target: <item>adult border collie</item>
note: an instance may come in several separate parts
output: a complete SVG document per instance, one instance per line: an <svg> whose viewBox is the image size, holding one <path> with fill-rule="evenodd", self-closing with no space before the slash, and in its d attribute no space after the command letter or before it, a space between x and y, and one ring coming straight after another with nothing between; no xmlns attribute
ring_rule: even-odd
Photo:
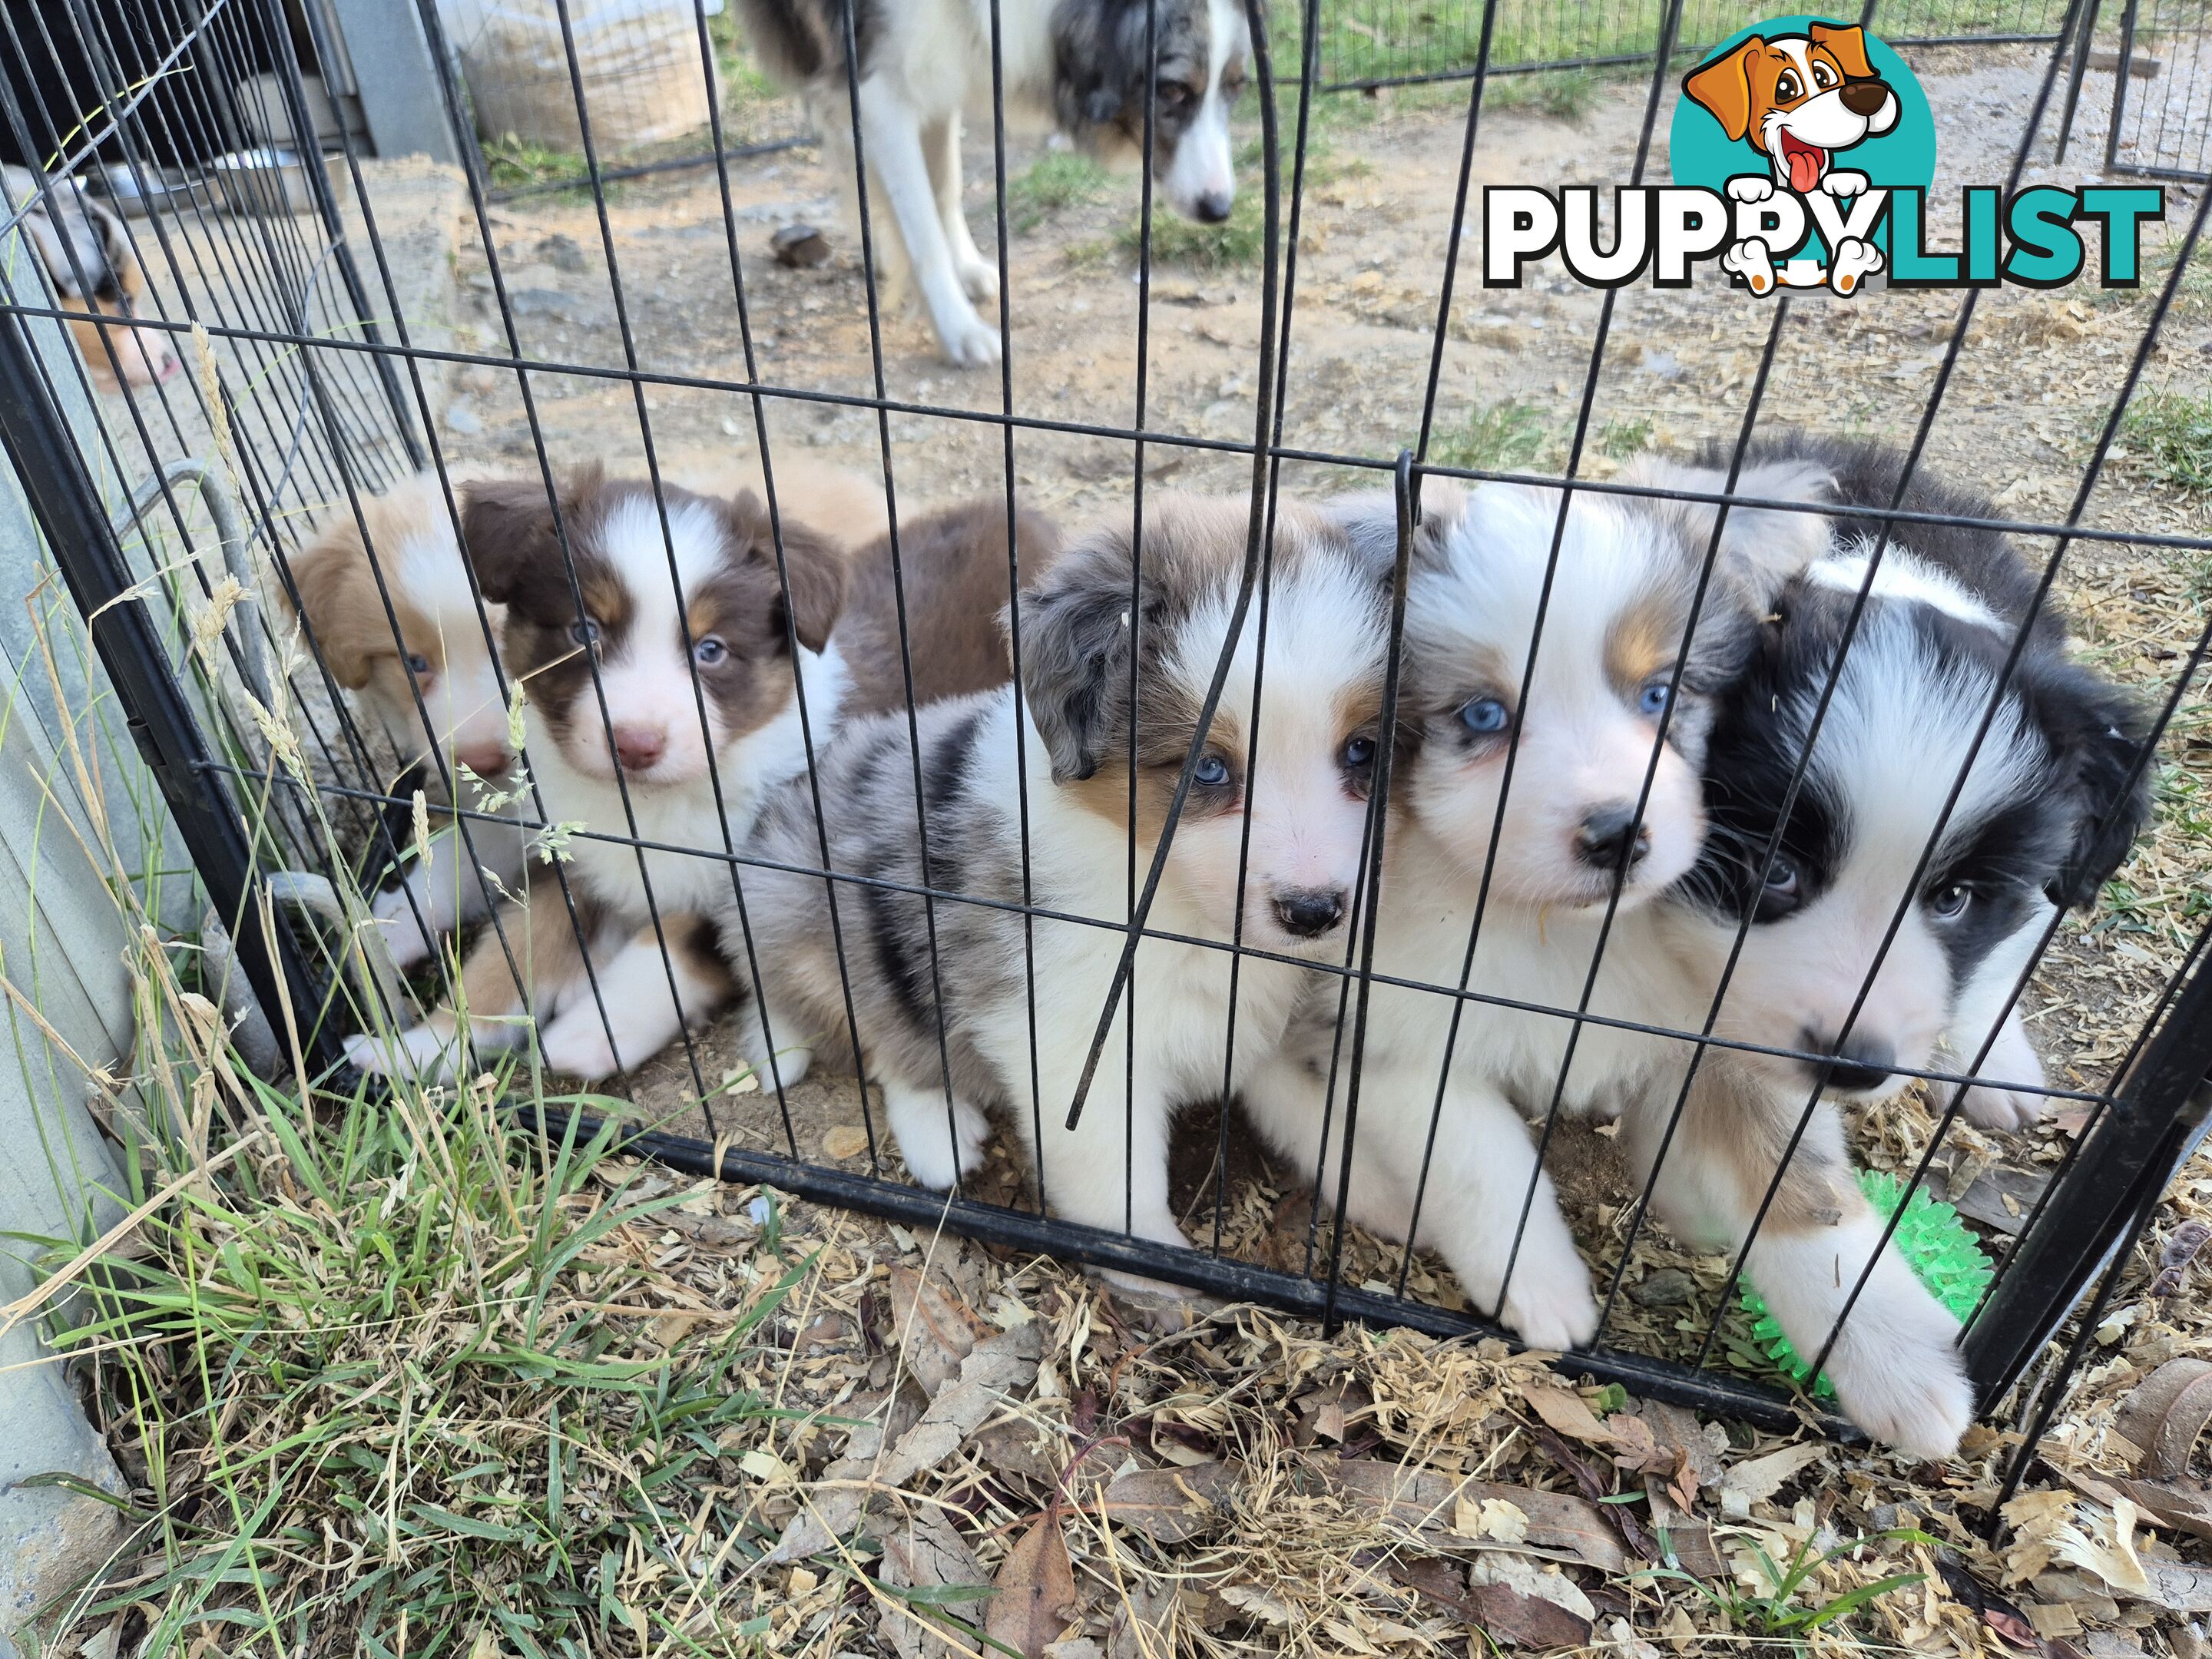
<svg viewBox="0 0 2212 1659"><path fill-rule="evenodd" d="M997 296L996 267L976 249L960 209L962 110L988 108L993 90L991 0L743 0L750 34L769 70L801 90L820 137L855 188L845 7L859 54L856 81L878 270L891 289L903 289L909 273L949 362L969 367L999 361L1000 333L975 307ZM1148 76L1154 88L1152 167L1162 191L1176 212L1210 223L1229 216L1235 189L1228 119L1245 78L1250 34L1239 0L1000 0L999 9L1006 111L1010 121L1054 125L1089 151L1109 158L1142 155Z"/></svg>

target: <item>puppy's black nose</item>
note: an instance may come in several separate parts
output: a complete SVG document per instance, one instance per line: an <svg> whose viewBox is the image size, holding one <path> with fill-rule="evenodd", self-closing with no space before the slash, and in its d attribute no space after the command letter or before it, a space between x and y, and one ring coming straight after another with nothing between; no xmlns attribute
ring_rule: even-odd
<svg viewBox="0 0 2212 1659"><path fill-rule="evenodd" d="M1879 112L1890 95L1890 90L1885 83L1878 79L1858 79L1847 82L1840 92L1840 100L1849 111L1862 117L1870 117Z"/></svg>
<svg viewBox="0 0 2212 1659"><path fill-rule="evenodd" d="M1809 1053L1837 1055L1833 1063L1814 1065L1822 1076L1825 1087L1850 1093L1863 1093L1876 1089L1889 1079L1895 1064L1895 1051L1891 1042L1876 1036L1857 1033L1843 1041L1808 1030L1800 1035L1802 1046Z"/></svg>
<svg viewBox="0 0 2212 1659"><path fill-rule="evenodd" d="M1273 903L1279 920L1287 932L1299 937L1316 937L1333 928L1343 916L1345 895L1341 889L1288 889L1277 891Z"/></svg>
<svg viewBox="0 0 2212 1659"><path fill-rule="evenodd" d="M1620 803L1593 810L1584 818L1575 837L1576 852L1585 863L1601 869L1633 868L1650 851L1649 831L1638 824L1632 806Z"/></svg>
<svg viewBox="0 0 2212 1659"><path fill-rule="evenodd" d="M1229 191L1209 191L1198 197L1193 204L1194 216L1200 222L1218 223L1224 221L1230 216L1234 199Z"/></svg>

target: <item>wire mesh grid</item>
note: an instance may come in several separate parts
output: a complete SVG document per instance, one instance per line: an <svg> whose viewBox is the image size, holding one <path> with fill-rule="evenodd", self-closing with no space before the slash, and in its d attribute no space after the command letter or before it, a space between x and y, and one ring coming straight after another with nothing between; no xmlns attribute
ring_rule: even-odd
<svg viewBox="0 0 2212 1659"><path fill-rule="evenodd" d="M2212 175L2212 56L2208 56L2208 34L2212 33L2212 16L2204 6L2131 0L2119 15L2112 112L2107 135L2106 163L2116 170L2153 176L2198 179Z"/></svg>
<svg viewBox="0 0 2212 1659"><path fill-rule="evenodd" d="M1472 72L1486 9L1474 0L1352 0L1322 8L1319 19L1322 84L1329 88L1363 88L1464 78ZM1661 9L1626 0L1581 6L1556 0L1522 0L1494 9L1487 68L1493 75L1620 68L1650 61L1661 35ZM2068 9L2058 0L1998 0L1962 4L1954 0L1874 0L1858 10L1857 21L1894 44L2014 44L2054 40ZM1713 0L1686 0L1670 50L1684 62L1771 14L1758 7Z"/></svg>
<svg viewBox="0 0 2212 1659"><path fill-rule="evenodd" d="M857 377L793 384L767 366L807 305L760 326L765 276L740 254L739 172L723 161L710 189L704 246L739 360L718 374L664 368L641 258L659 252L617 228L575 59L568 58L606 287L612 360L547 354L508 261L536 228L495 214L481 155L467 169L469 227L482 242L492 337L480 349L416 338L377 214L374 164L349 147L331 174L348 182L351 208L328 189L289 216L223 214L189 203L123 226L148 278L140 329L161 331L185 351L187 372L132 385L112 316L69 302L92 273L11 264L2 387L16 469L100 640L264 1010L310 1012L315 1064L346 1084L339 1041L402 1072L456 1050L458 1008L481 1056L543 1119L628 1112L641 1150L703 1172L1337 1319L1346 1315L1455 1332L1559 1328L1508 1306L1555 1203L1542 1164L1581 1131L1577 1054L1649 1038L1675 1057L1644 1098L1615 1100L1642 1166L1599 1209L1594 1334L1569 1328L1589 1373L1778 1421L1793 1410L1741 1311L1739 1289L1762 1243L1821 1221L1802 1176L1841 1145L1825 1088L1853 1065L1926 1085L1898 1167L1905 1196L1953 1178L1974 1139L1960 1120L1977 1082L2046 1098L2081 1122L2050 1178L1994 1237L1987 1291L1968 1295L1963 1370L1989 1407L2100 1280L2106 1294L2205 1108L2201 906L2160 934L2127 1035L2067 1087L2008 1074L1991 1059L2045 953L2066 925L2047 905L2014 931L1992 1016L1964 1049L1918 1065L1848 1046L1936 873L1953 817L1974 811L1975 759L2013 718L2008 693L2072 556L2203 560L2212 538L2091 510L2145 367L2191 268L2203 199L2179 226L2072 477L2041 521L1912 490L1984 295L1957 300L1901 442L1871 499L1760 495L1774 453L1770 395L1830 323L1780 301L1754 336L1753 362L1710 454L1712 471L1656 480L1596 465L1618 429L1598 417L1625 301L1594 296L1556 472L1469 453L1453 416L1455 289L1484 131L1486 56L1500 11L1485 12L1464 112L1453 117L1455 186L1424 326L1419 395L1396 453L1288 441L1316 127L1317 7L1306 8L1296 59L1279 65L1250 14L1261 210L1246 434L1206 431L1153 378L1163 313L1189 301L1153 252L1165 222L1147 168L1133 237L1133 405L1127 425L1045 413L1021 381L1004 76L994 61L991 130L996 228L996 397L898 396L864 181ZM1539 491L1540 599L1498 699L1526 706L1548 640L1572 624L1577 502L1688 512L1692 574L1681 640L1723 602L1723 554L1732 515L1783 539L1814 512L1863 550L1777 815L1740 850L1755 902L1790 867L1793 818L1891 550L1965 531L2002 532L2032 556L2022 612L2002 629L1987 702L1966 716L1911 866L1856 965L1833 1036L1790 1025L1748 1033L1723 1018L1741 956L1759 930L1756 904L1729 908L1717 972L1680 1018L1644 1018L1601 988L1643 910L1623 902L1638 855L1616 849L1580 923L1539 908L1542 961L1477 970L1484 933L1510 938L1517 901L1497 878L1515 788L1547 787L1517 768L1522 728L1500 750L1502 768L1466 901L1457 982L1398 973L1388 872L1411 831L1401 769L1431 693L1404 673L1419 526L1458 486L1529 485ZM1009 747L996 841L939 811L980 754L946 759L945 706L918 696L939 640L917 631L915 592L939 554L901 492L915 487L899 457L940 422L980 441L986 530L966 532L996 550L986 617L1022 590L1024 553L1047 535L1024 515L1024 453L1063 439L1119 446L1110 515L1127 528L1105 634L1080 648L1026 604L1007 613L1009 681L994 706ZM1382 493L1358 509L1385 597L1370 622L1376 657L1350 740L1336 756L1356 771L1356 870L1308 927L1309 897L1269 888L1278 929L1248 938L1255 809L1227 836L1194 821L1219 784L1217 769L1261 788L1264 714L1291 706L1310 664L1292 602L1299 577L1279 562L1310 532L1297 485ZM759 542L770 573L764 650L784 653L792 774L763 821L797 830L782 844L750 830L738 754L716 734L722 699L688 571L696 497L677 483L669 412L695 396L760 469ZM669 605L687 665L679 719L696 722L715 834L672 841L662 826L689 820L659 811L653 757L623 729L599 530L574 469L628 447L565 442L553 406L580 385L607 392L596 429L635 432L633 500L651 509L647 580L622 603ZM802 637L818 549L781 413L859 422L880 471L884 533L855 556L880 562L889 631L868 641L890 696L872 730L881 801L870 809L823 683L792 671L823 647ZM1221 1109L1168 1192L1173 1237L1140 1225L1138 1056L1226 970L1205 1044L1214 1083L1186 1093L1247 1096L1279 1030L1259 1002L1288 978L1326 1035L1303 1066L1322 1116L1300 1155L1255 1176L1249 1128ZM419 530L467 545L466 629L483 647L509 753L472 762L404 613L421 599L397 521L380 507L424 471ZM1516 1124L1486 1146L1507 1173L1486 1268L1403 1242L1441 1238L1480 1169L1435 1161L1469 1108L1454 1071L1498 1042L1507 1017L1538 1022L1544 1079L1513 1103L1533 1121L1531 1152ZM1217 645L1170 684L1143 631L1169 625L1160 582L1164 454L1170 467L1211 463L1232 491ZM1043 738L1035 700L1102 660L1089 684L1117 823L1108 910L1059 904L1069 855L1036 809L1091 780ZM95 183L158 112L122 78L99 123L75 141L20 88L6 84L7 114L44 204L64 201L60 176ZM2202 619L2163 650L2139 730L2081 830L2090 845L2151 775L2161 744L2201 727ZM1717 1241L1668 1237L1691 1220L1667 1173L1701 1168L1729 1101L1763 1090L1759 1131L1774 1143ZM319 627L302 550L318 529L352 530L374 577L347 627L366 629L397 689L380 703ZM1894 1291L1883 1252L1911 1207L1866 1222L1870 1249L1837 1257L1817 1324L1799 1330L1808 1376L1848 1357L1851 1314ZM504 478L452 453L435 394L447 371L512 382L520 420ZM987 966L1001 978L994 1103L1033 1159L973 1169L979 1036L957 1011ZM1656 807L1695 653L1678 641L1649 670L1650 745L1633 770L1628 840ZM550 1079L532 1043L528 988L541 963L565 962L566 991L536 1009L542 1039L564 1015L629 1099ZM835 965L820 990L843 1029L778 1037L766 1013L807 942ZM1176 849L1210 834L1236 898L1218 928L1185 932ZM698 1012L724 973L750 1048L733 1048L701 1019L674 1019L657 1071L624 1035L652 1008ZM546 515L538 562L492 596L485 501ZM1694 1246L1708 1261L1694 1317L1668 1322L1637 1299L1653 1264ZM905 999L927 1087L902 1086L881 1070L888 1047L870 1000ZM1445 1012L1442 1044L1385 1071L1376 1052L1407 1000ZM1671 73L1656 72L1625 112L1632 179L1640 182ZM242 7L166 20L193 51L243 53ZM799 1050L844 1036L859 1066L834 1114L820 1077L801 1079ZM486 871L468 966L447 949L437 888L420 879L444 850L445 903L465 911ZM2038 58L2010 179L2017 185L2055 88L2061 54ZM1372 1188L1350 1149L1398 1133L1402 1188ZM574 647L519 666L524 620L550 616ZM460 72L434 8L421 9L452 111L465 105ZM544 724L529 681L566 674L574 727ZM131 583L158 571L177 622L159 639ZM572 766L550 750L599 757L595 815L576 816ZM62 410L92 395L102 354L119 388L74 433ZM213 454L208 506L165 463ZM304 611L302 655L256 587ZM425 941L408 977L376 941L410 933ZM39 333L70 321L93 329L82 357ZM2053 1410L2080 1341L2023 1414ZM612 890L635 883L639 908L610 933ZM1670 62L1680 6L1656 18L1657 62ZM840 860L865 828L899 850ZM925 1155L942 1170L937 1192L899 1176ZM90 42L100 26L79 5L56 23ZM1171 705L1182 721L1163 740L1139 712ZM514 1014L480 1017L487 988L516 998ZM44 43L11 33L19 71ZM373 916L354 890L390 879ZM1761 1061L1798 1080L1747 1083ZM1143 139L1153 144L1157 92L1147 93ZM469 642L441 639L437 673ZM989 930L1000 955L987 963L972 940ZM283 51L280 80L296 88L299 64Z"/></svg>

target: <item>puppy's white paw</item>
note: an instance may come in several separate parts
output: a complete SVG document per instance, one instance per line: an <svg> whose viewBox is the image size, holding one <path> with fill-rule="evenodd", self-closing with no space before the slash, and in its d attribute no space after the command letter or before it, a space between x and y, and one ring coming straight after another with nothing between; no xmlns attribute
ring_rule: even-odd
<svg viewBox="0 0 2212 1659"><path fill-rule="evenodd" d="M988 367L1001 362L1002 348L998 328L984 323L971 309L964 318L952 319L939 329L942 353L946 362L960 368Z"/></svg>
<svg viewBox="0 0 2212 1659"><path fill-rule="evenodd" d="M1982 1127L2008 1131L2026 1128L2040 1121L2048 1105L2047 1097L2039 1093L1976 1085L1965 1087L1960 1108L1970 1121Z"/></svg>
<svg viewBox="0 0 2212 1659"><path fill-rule="evenodd" d="M988 1117L973 1105L956 1098L951 1107L954 1142L948 1144L944 1099L940 1093L932 1103L918 1098L898 1114L892 1127L908 1171L920 1184L941 1191L951 1189L958 1177L971 1174L981 1165L990 1131Z"/></svg>
<svg viewBox="0 0 2212 1659"><path fill-rule="evenodd" d="M1846 1361L1840 1342L1826 1368L1846 1416L1875 1439L1911 1456L1936 1462L1953 1456L1974 1414L1974 1396L1955 1342L1955 1325L1939 1340L1896 1343L1880 1353L1861 1355Z"/></svg>
<svg viewBox="0 0 2212 1659"><path fill-rule="evenodd" d="M1502 1321L1531 1348L1564 1351L1586 1346L1596 1334L1601 1313L1589 1285L1588 1272L1578 1255L1569 1250L1570 1261L1535 1261L1525 1249L1522 1260L1517 1263L1502 1313Z"/></svg>
<svg viewBox="0 0 2212 1659"><path fill-rule="evenodd" d="M1821 188L1838 198L1847 198L1866 190L1870 181L1867 174L1855 171L1838 169L1832 170L1821 182Z"/></svg>
<svg viewBox="0 0 2212 1659"><path fill-rule="evenodd" d="M371 904L371 913L386 940L393 965L404 972L426 960L435 948L435 942L425 930L424 923L436 926L435 919L426 914L419 919L404 886L389 889L376 895Z"/></svg>
<svg viewBox="0 0 2212 1659"><path fill-rule="evenodd" d="M344 1049L348 1059L358 1070L371 1075L413 1078L425 1083L441 1083L451 1079L453 1050L459 1046L459 1036L427 1024L419 1024L390 1039L378 1034L358 1034L345 1038Z"/></svg>
<svg viewBox="0 0 2212 1659"><path fill-rule="evenodd" d="M787 1090L802 1081L809 1074L814 1051L803 1044L778 1049L774 1057L773 1069L768 1059L745 1056L744 1062L757 1079L760 1088L773 1093L779 1081Z"/></svg>
<svg viewBox="0 0 2212 1659"><path fill-rule="evenodd" d="M550 1069L587 1081L599 1081L624 1069L622 1058L611 1042L596 1006L580 1005L553 1020L540 1035L539 1047L540 1057Z"/></svg>
<svg viewBox="0 0 2212 1659"><path fill-rule="evenodd" d="M1771 198L1775 193L1775 185L1770 178L1762 174L1742 174L1729 178L1725 184L1726 193L1731 199L1747 203L1762 202Z"/></svg>

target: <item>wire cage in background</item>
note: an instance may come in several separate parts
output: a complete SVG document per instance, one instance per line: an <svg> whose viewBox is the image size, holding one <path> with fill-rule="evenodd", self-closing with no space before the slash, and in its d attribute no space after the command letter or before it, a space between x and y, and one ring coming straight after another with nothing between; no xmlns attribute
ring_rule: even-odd
<svg viewBox="0 0 2212 1659"><path fill-rule="evenodd" d="M592 459L661 484L699 444L757 452L768 473L811 444L852 450L902 503L979 489L1015 508L1042 465L1121 521L1178 471L1249 498L1252 529L1237 600L1266 617L1262 528L1293 495L1358 485L1392 492L1400 516L1394 591L1403 604L1414 499L1425 488L1516 479L1600 498L1672 494L1732 507L1759 498L1626 483L1612 464L1655 436L1621 398L1681 378L1692 296L1481 292L1462 270L1472 170L1491 126L1475 56L1486 30L1493 74L1543 61L1649 60L1620 107L1620 160L1641 178L1681 49L1737 25L1693 4L1577 12L1573 32L1470 6L1466 39L1414 9L1255 6L1253 260L1228 278L1170 265L1182 234L1144 189L1122 240L1041 271L1012 220L1034 198L1012 174L1002 112L974 138L992 161L1003 374L963 376L915 362L866 263L793 273L759 246L788 199L761 190L718 116L726 20L695 4L647 67L698 94L721 159L687 197L628 204L615 192L575 20L548 0L563 48L519 99L582 154L588 200L495 204L496 165L472 142L454 196L465 240L483 259L474 335L424 301L399 246L398 177L341 126L327 168L307 168L301 212L266 212L183 189L118 221L145 285L137 319L179 354L183 372L159 380L126 373L113 314L87 308L93 272L46 268L12 243L0 313L0 434L243 968L228 994L241 1040L292 1010L323 1086L349 1089L341 1039L456 993L436 958L410 985L380 965L362 895L406 860L457 761L377 726L322 649L301 653L276 600L298 598L295 560L320 525L374 526L374 496L427 467L444 523L461 480L495 472L541 486ZM1309 1313L1461 1334L1495 1328L1415 1255L1326 1224L1321 1181L1285 1249L1238 1249L1227 1114L1186 1184L1198 1245L1184 1249L1048 1214L1032 1188L941 1195L901 1178L867 1092L855 1097L864 1144L833 1157L799 1133L784 1082L723 1073L709 1034L690 1034L629 1083L637 1149L687 1169ZM2202 1133L2212 1041L2212 976L2200 913L2146 933L2127 1040L2081 1060L2082 1085L2052 1091L2081 1126L2054 1169L1990 1237L1997 1272L1964 1338L1980 1401L2024 1428L2016 1480L2160 1196ZM78 184L113 202L123 177L189 136L226 152L247 144L223 84L265 75L305 128L302 46L326 62L335 47L313 6L301 39L264 4L146 1L149 27L131 50L225 71L193 96L137 73L103 7L70 0L0 44L0 105L33 185L11 223ZM2202 198L2176 215L2166 260L2108 327L2112 378L2078 427L2052 436L2012 529L2048 592L2078 567L2212 556L2212 537L2101 494L2143 369L2174 317L2204 212ZM1446 114L1441 234L1383 276L1337 267L1311 226L1332 189L1377 210L1390 186L1331 157L1319 136L1316 88L1448 71L1468 76L1465 105ZM1735 302L1741 351L1686 407L1735 455L1790 398L1836 398L1824 349L1858 322L1814 307ZM1673 1347L1613 1322L1572 1364L1658 1395L1773 1422L1796 1408L1774 1381L1748 1376L1735 1337L1737 1253L1698 1331ZM1981 456L2036 424L1977 386L1971 343L2039 319L1971 289L1936 315L1893 381L1911 409L1851 406L1854 423L1891 420L1917 468L1952 397L1990 413ZM2202 724L2202 617L2133 668L2154 727L2132 775L2157 772ZM1317 966L1345 986L1337 1070L1351 1138L1374 970L1374 859L1342 954ZM492 100L472 57L525 9L483 5L472 34L421 0L446 106L464 135ZM763 864L741 846L665 847L632 823L551 823L520 805L532 836L709 860L741 896ZM1371 425L1351 441L1327 423L1370 395L1302 320L1314 310L1403 360ZM1908 1133L1899 1173L1955 1199L1973 1183L1953 1106ZM2074 22L2042 0L1928 16L1926 33L2056 42ZM1996 153L2017 179L2047 130L2064 54L2023 52L2021 121ZM1070 382L1032 383L1024 351L1052 346L1131 394L1121 419L1091 418ZM1612 1203L1601 1285L1650 1245L1647 1188ZM1553 409L1485 398L1486 377L1516 358L1557 368ZM102 72L99 98L65 116L40 91L64 45ZM1133 957L1158 878L1131 847L1128 914L1102 925L1109 948ZM1243 367L1194 389L1169 361L1180 349L1233 352ZM1930 521L1892 501L1857 520L1884 546ZM2182 842L2162 879L2203 885L2204 845ZM1421 34L1449 64L1361 55ZM468 808L454 815L464 842L518 822ZM1389 820L1387 764L1373 793L1369 851ZM908 887L839 874L852 903ZM922 883L936 918L977 896ZM1702 1054L1729 1048L1708 1024L1675 1034ZM1050 343L1022 331L1030 307L1052 307ZM712 305L665 289L706 270ZM1192 786L1195 746L1178 778L1167 839ZM1045 297L1105 258L1097 289ZM1535 1011L1580 1027L1599 1018L1569 1006Z"/></svg>
<svg viewBox="0 0 2212 1659"><path fill-rule="evenodd" d="M2107 167L2112 170L2146 176L2193 179L2212 177L2212 13L2201 4L2171 3L2171 0L2128 0L2118 16L2112 101L2105 154ZM2116 21L2107 15L2103 27L2109 33Z"/></svg>
<svg viewBox="0 0 2212 1659"><path fill-rule="evenodd" d="M678 0L602 0L602 3L561 6L550 0L452 0L440 9L448 49L459 60L469 118L481 140L495 196L506 199L591 185L592 174L584 163L584 124L588 121L599 179L604 182L709 165L787 149L801 137L796 109L766 82L745 50L732 9L722 1L698 9Z"/></svg>
<svg viewBox="0 0 2212 1659"><path fill-rule="evenodd" d="M1661 38L1662 9L1632 0L1600 0L1586 6L1561 0L1519 0L1489 9L1476 0L1350 0L1322 8L1318 75L1326 89L1368 88L1464 78L1474 73L1486 9L1492 36L1487 60L1491 74L1510 74L1615 69L1650 62ZM2008 45L2054 41L2069 10L2060 0L1996 0L1960 5L1957 0L1877 0L1858 10L1857 21L1893 44ZM1706 49L1773 12L1735 0L1686 0L1674 33L1672 54L1685 65Z"/></svg>

